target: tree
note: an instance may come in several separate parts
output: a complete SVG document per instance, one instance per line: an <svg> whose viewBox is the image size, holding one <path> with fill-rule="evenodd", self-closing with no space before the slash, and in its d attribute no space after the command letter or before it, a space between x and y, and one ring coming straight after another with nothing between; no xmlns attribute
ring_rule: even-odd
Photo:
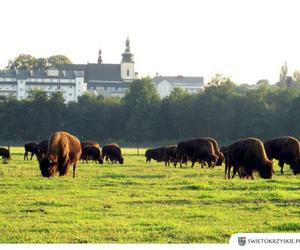
<svg viewBox="0 0 300 250"><path fill-rule="evenodd" d="M293 74L294 81L298 83L300 83L300 71L298 70L296 70Z"/></svg>
<svg viewBox="0 0 300 250"><path fill-rule="evenodd" d="M124 107L124 112L128 119L126 125L127 138L131 141L136 142L141 142L149 140L154 139L153 135L153 131L154 131L158 122L155 118L157 113L159 102L160 104L160 98L158 93L150 78L146 77L147 78L138 79L134 81L130 87L129 91L122 100Z"/></svg>
<svg viewBox="0 0 300 250"><path fill-rule="evenodd" d="M67 64L71 64L72 63L70 59L67 57L63 55L53 55L55 56L51 56L47 58L48 65L50 66L57 67L61 65Z"/></svg>
<svg viewBox="0 0 300 250"><path fill-rule="evenodd" d="M7 68L12 69L21 69L19 70L28 69L32 69L34 67L35 59L34 57L28 54L21 54L18 56L13 60L9 60L9 62Z"/></svg>
<svg viewBox="0 0 300 250"><path fill-rule="evenodd" d="M8 65L6 68L10 69L29 70L33 69L36 70L43 70L53 66L53 67L57 67L64 64L68 64L72 63L70 59L67 57L63 55L54 55L47 58L36 58L28 54L21 54L11 61L10 59Z"/></svg>

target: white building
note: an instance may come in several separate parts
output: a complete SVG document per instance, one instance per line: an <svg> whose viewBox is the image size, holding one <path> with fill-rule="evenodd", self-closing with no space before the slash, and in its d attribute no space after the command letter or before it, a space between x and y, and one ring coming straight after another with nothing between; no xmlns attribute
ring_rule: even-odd
<svg viewBox="0 0 300 250"><path fill-rule="evenodd" d="M85 79L86 84L87 82L87 90L92 93L99 94L105 96L116 96L123 97L129 88L130 84L132 83L135 78L135 63L133 59L133 55L130 49L130 41L128 37L125 44L125 50L122 54L121 63L117 64L111 64L103 63L101 50L99 50L98 59L98 63L78 64L69 64L60 66L60 69L67 70L77 70L84 71Z"/></svg>
<svg viewBox="0 0 300 250"><path fill-rule="evenodd" d="M50 68L46 70L18 70L14 69L10 70L0 70L0 96L13 96L20 100L27 98L32 90L41 90L46 92L50 96L54 92L62 92L64 98L66 102L74 101L86 91L86 85L84 82L84 72L80 71L69 71L59 70L55 68Z"/></svg>
<svg viewBox="0 0 300 250"><path fill-rule="evenodd" d="M193 94L197 93L200 91L204 90L205 85L204 82L204 78L202 77L195 77L173 76L157 76L152 79L152 80L157 89L160 96L162 98L169 96L172 91L176 88L181 88L187 91L188 93Z"/></svg>

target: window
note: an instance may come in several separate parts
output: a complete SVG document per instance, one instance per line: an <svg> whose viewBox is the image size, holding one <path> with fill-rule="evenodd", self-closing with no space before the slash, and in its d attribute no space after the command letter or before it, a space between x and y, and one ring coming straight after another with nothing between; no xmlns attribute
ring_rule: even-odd
<svg viewBox="0 0 300 250"><path fill-rule="evenodd" d="M58 85L57 89L61 89L61 87L62 86Z"/></svg>
<svg viewBox="0 0 300 250"><path fill-rule="evenodd" d="M93 89L96 90L96 86L94 86Z"/></svg>
<svg viewBox="0 0 300 250"><path fill-rule="evenodd" d="M129 69L127 69L127 76L129 76Z"/></svg>
<svg viewBox="0 0 300 250"><path fill-rule="evenodd" d="M105 85L104 90L107 90L107 87Z"/></svg>
<svg viewBox="0 0 300 250"><path fill-rule="evenodd" d="M118 87L115 87L115 90L118 90Z"/></svg>

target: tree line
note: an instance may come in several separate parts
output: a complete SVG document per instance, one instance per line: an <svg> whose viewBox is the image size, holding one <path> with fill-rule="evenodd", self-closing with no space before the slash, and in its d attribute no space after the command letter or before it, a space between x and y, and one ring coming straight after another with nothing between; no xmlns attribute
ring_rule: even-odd
<svg viewBox="0 0 300 250"><path fill-rule="evenodd" d="M170 144L182 140L207 136L215 137L221 144L227 144L238 139L248 137L256 137L262 139L266 139L278 136L289 135L300 137L300 124L297 119L300 115L300 90L296 88L282 88L275 85L262 85L254 89L234 84L230 79L222 78L213 82L200 93L191 95L181 89L176 89L167 97L161 100L150 78L142 78L134 81L124 98L98 96L90 94L86 94L80 97L77 102L65 104L61 93L54 93L51 97L41 91L33 91L27 99L20 101L13 98L1 97L0 102L0 139L3 145L8 142L15 144L20 144L31 141L39 141L49 137L55 131L64 130L76 135L82 140L96 140L102 144L109 142L117 142L123 145L137 145L142 146Z"/></svg>

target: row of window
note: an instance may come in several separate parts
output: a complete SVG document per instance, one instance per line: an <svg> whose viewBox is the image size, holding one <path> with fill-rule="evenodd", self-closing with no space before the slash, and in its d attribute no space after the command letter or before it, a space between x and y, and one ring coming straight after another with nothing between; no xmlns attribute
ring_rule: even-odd
<svg viewBox="0 0 300 250"><path fill-rule="evenodd" d="M28 79L25 81L27 81L32 82L67 82L71 83L75 81L72 79L42 79L38 78L36 79L30 78ZM15 78L0 78L0 81L17 81L17 79ZM24 80L20 80L21 83L25 82Z"/></svg>

